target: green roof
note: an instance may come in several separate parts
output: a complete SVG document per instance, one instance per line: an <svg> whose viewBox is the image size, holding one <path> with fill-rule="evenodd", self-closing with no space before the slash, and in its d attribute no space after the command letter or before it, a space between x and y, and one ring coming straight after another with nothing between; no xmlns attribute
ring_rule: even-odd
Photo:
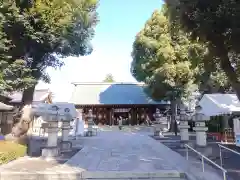
<svg viewBox="0 0 240 180"><path fill-rule="evenodd" d="M75 87L74 88L73 92L70 99L70 102L75 104L78 105L86 105L101 104L105 105L126 104L167 104L167 102L163 101L161 101L157 102L153 100L144 93L144 84L142 83L73 83Z"/></svg>

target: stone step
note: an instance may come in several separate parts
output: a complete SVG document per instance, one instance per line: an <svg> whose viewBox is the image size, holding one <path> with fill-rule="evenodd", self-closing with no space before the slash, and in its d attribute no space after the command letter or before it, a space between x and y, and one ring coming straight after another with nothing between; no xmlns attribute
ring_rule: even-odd
<svg viewBox="0 0 240 180"><path fill-rule="evenodd" d="M161 170L163 171L149 172L143 172L121 171L110 171L106 172L102 171L96 172L86 171L82 172L81 176L82 176L83 179L145 179L150 179L154 178L163 179L171 179L173 178L177 180L185 178L185 174L177 171L172 171Z"/></svg>
<svg viewBox="0 0 240 180"><path fill-rule="evenodd" d="M140 180L149 179L155 180L153 179L164 180L186 180L185 175L184 173L181 173L177 171L167 171L145 172L133 172L129 171L127 172L115 171L117 172L112 171L104 172L105 171L93 172L89 171L77 172L67 172L69 171L63 172L31 172L33 173L27 172L9 172L4 171L0 172L0 179L3 180L16 180L14 179L23 180L76 180L86 180L90 179L99 180L106 180L110 179L117 180L142 179Z"/></svg>

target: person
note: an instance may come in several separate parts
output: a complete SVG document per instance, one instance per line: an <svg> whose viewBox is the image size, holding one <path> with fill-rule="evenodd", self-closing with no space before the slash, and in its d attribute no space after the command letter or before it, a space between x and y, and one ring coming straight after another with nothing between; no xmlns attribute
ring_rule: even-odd
<svg viewBox="0 0 240 180"><path fill-rule="evenodd" d="M174 122L174 131L176 137L178 134L178 125L176 119Z"/></svg>
<svg viewBox="0 0 240 180"><path fill-rule="evenodd" d="M121 116L120 116L118 120L118 124L119 130L122 130L122 126L123 120Z"/></svg>

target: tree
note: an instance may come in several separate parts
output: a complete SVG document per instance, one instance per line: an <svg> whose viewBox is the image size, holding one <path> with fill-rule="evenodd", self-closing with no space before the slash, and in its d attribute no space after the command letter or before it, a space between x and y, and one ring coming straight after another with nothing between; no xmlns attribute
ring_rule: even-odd
<svg viewBox="0 0 240 180"><path fill-rule="evenodd" d="M213 1L199 0L176 0L174 1L166 0L171 17L172 22L178 21L182 29L190 33L193 40L197 39L206 45L209 49L208 54L215 57L215 58L209 60L206 66L210 71L214 71L215 66L210 66L215 64L220 66L226 75L231 85L235 91L240 100L240 62L239 57L240 47L239 45L240 33L239 29L240 25L239 17L240 19L240 3L236 0Z"/></svg>
<svg viewBox="0 0 240 180"><path fill-rule="evenodd" d="M114 78L112 74L107 74L104 80L103 81L103 82L107 82L112 83L110 82L115 82Z"/></svg>
<svg viewBox="0 0 240 180"><path fill-rule="evenodd" d="M90 54L92 50L90 42L94 34L94 28L97 22L97 16L96 12L97 0L71 0L67 1L59 0L2 0L0 3L0 27L2 27L0 32L5 35L6 41L12 43L7 46L8 55L7 64L11 65L10 67L19 60L23 60L24 67L22 72L26 73L29 77L33 77L37 80L42 79L49 83L50 77L45 72L46 67L61 67L63 64L62 58L69 56L78 56ZM13 127L11 135L8 135L9 139L14 138L17 142L22 136L24 140L31 121L29 110L29 106L25 106L26 112L23 113L18 123ZM33 95L36 83L31 86L25 87L22 100L23 105L32 103ZM7 74L9 78L11 74ZM4 54L2 51L0 55Z"/></svg>
<svg viewBox="0 0 240 180"><path fill-rule="evenodd" d="M169 22L166 6L164 6L161 11L155 11L152 16L145 25L144 29L140 31L136 37L135 41L134 41L132 54L133 60L131 68L131 71L134 77L139 81L145 82L146 86L146 91L154 100L168 100L171 102L172 118L173 122L171 128L176 130L173 125L176 123L175 119L177 111L177 101L189 93L190 87L194 86L196 75L199 71L198 63L193 64L191 59L200 59L204 55L205 47L197 42L191 42L188 37L189 35L179 30L175 24Z"/></svg>
<svg viewBox="0 0 240 180"><path fill-rule="evenodd" d="M60 0L31 0L33 1L25 0L3 0L0 9L0 14L3 19L2 23L3 27L3 32L7 34L7 39L12 42L13 46L10 50L10 54L12 55L12 62L16 59L24 59L27 68L31 69L30 75L37 80L42 79L49 83L50 77L45 72L46 67L55 67L53 68L61 67L63 64L62 58L69 56L76 56L85 55L91 53L92 49L89 42L94 34L94 27L97 21L97 16L96 12L97 0L83 0L79 1L75 0L64 1ZM23 104L29 104L32 102L34 89L35 85L25 89L23 95Z"/></svg>
<svg viewBox="0 0 240 180"><path fill-rule="evenodd" d="M26 68L25 61L20 59L12 59L12 57L10 53L9 52L13 45L12 42L7 39L6 33L3 32L3 24L1 24L3 20L1 16L0 16L0 94L17 90L23 90L24 88L32 86L35 82L35 81L30 75L31 70L28 68Z"/></svg>

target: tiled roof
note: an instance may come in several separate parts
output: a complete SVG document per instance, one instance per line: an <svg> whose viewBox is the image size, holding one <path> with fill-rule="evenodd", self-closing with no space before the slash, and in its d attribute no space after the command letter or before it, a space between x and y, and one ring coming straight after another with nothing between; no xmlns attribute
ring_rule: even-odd
<svg viewBox="0 0 240 180"><path fill-rule="evenodd" d="M42 101L48 96L50 92L49 89L37 89L39 90L35 90L33 100L33 102L38 102ZM22 92L16 92L12 94L11 93L10 98L13 99L9 102L14 103L20 103L22 99Z"/></svg>
<svg viewBox="0 0 240 180"><path fill-rule="evenodd" d="M73 83L75 87L74 88L72 95L69 102L79 105L104 104L158 104L166 104L166 102L164 101L157 102L148 97L144 92L144 84L140 83Z"/></svg>

